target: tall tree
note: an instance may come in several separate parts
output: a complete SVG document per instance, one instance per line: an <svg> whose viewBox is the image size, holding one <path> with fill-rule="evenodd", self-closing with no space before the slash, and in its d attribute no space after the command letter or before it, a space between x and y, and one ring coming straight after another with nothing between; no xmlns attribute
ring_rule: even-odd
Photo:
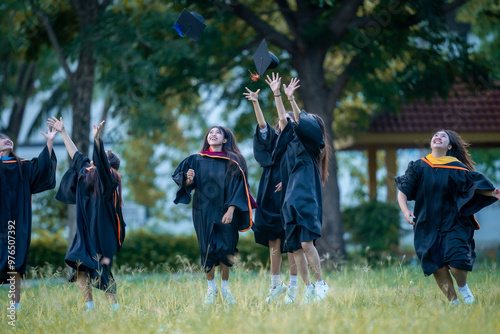
<svg viewBox="0 0 500 334"><path fill-rule="evenodd" d="M446 95L450 86L459 77L468 82L478 82L481 77L485 79L487 71L475 61L468 44L458 36L447 32L445 17L468 0L443 1L423 0L409 2L382 0L378 1L348 0L340 1L312 0L234 1L190 1L191 10L199 12L207 19L206 24L214 26L225 32L224 37L230 40L235 34L240 38L227 49L223 42L210 49L229 64L242 65L235 63L234 50L251 52L263 37L281 57L288 60L280 70L286 74L293 70L301 81L300 96L306 109L320 115L326 123L332 125L334 121L334 110L344 102L362 96L367 103L374 103L380 109L398 110L401 103L417 97L429 97L435 94ZM324 189L324 204L323 235L319 244L323 253L343 256L345 252L342 229L336 159L334 154L329 166L330 178ZM327 126L329 138L336 138L331 126ZM229 93L234 89L234 84L226 86ZM197 43L204 45L203 37ZM183 6L185 1L175 1Z"/></svg>

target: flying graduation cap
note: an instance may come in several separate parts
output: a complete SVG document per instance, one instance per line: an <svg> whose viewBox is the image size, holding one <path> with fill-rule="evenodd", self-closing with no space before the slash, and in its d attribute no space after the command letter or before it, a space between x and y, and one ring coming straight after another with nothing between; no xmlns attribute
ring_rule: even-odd
<svg viewBox="0 0 500 334"><path fill-rule="evenodd" d="M259 46L255 52L253 57L254 61L257 71L257 73L250 72L252 81L256 81L263 76L265 71L268 69L273 69L277 67L279 63L279 59L271 52L268 50L265 39L264 39Z"/></svg>
<svg viewBox="0 0 500 334"><path fill-rule="evenodd" d="M198 13L188 11L187 9L183 9L180 15L177 19L173 27L178 33L182 37L189 36L193 41L197 41L197 40L205 28L206 27L204 18Z"/></svg>

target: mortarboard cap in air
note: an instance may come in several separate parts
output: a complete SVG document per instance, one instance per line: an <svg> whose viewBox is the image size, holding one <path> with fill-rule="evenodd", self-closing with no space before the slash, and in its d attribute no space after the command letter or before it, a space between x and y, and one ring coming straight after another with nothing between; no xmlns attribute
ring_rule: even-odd
<svg viewBox="0 0 500 334"><path fill-rule="evenodd" d="M271 52L268 50L265 39L259 44L259 46L255 52L253 57L255 65L257 70L257 74L252 74L251 72L251 77L253 81L257 81L261 77L262 77L267 69L272 69L277 67L279 63L279 59Z"/></svg>
<svg viewBox="0 0 500 334"><path fill-rule="evenodd" d="M205 28L206 26L204 22L204 18L198 13L188 11L187 9L183 9L180 15L177 19L173 27L178 33L182 37L189 36L193 41L197 41L197 40Z"/></svg>

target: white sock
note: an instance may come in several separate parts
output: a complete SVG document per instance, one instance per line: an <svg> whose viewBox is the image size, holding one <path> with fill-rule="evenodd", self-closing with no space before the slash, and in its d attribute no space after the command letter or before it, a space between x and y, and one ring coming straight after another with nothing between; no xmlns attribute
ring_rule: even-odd
<svg viewBox="0 0 500 334"><path fill-rule="evenodd" d="M217 288L216 289L215 279L211 279L213 280L207 280L208 286L209 289L216 290Z"/></svg>
<svg viewBox="0 0 500 334"><path fill-rule="evenodd" d="M290 275L290 281L289 286L293 287L297 287L298 285L298 276L296 275Z"/></svg>
<svg viewBox="0 0 500 334"><path fill-rule="evenodd" d="M277 275L271 275L271 284L272 286L276 286L279 285L280 281L280 276L279 274Z"/></svg>
<svg viewBox="0 0 500 334"><path fill-rule="evenodd" d="M224 297L225 297L226 292L228 289L228 282L230 281L226 280L222 280L221 283L221 291Z"/></svg>
<svg viewBox="0 0 500 334"><path fill-rule="evenodd" d="M114 303L116 304L110 305L110 309L113 311L115 311L119 309L119 303Z"/></svg>
<svg viewBox="0 0 500 334"><path fill-rule="evenodd" d="M469 290L467 283L466 285L462 286L464 287L459 287L458 285L457 289L458 287L458 292L463 293Z"/></svg>
<svg viewBox="0 0 500 334"><path fill-rule="evenodd" d="M86 306L88 312L89 311L95 306L94 301L88 301L90 302L86 302Z"/></svg>
<svg viewBox="0 0 500 334"><path fill-rule="evenodd" d="M19 303L14 303L14 306L16 310L19 309L20 305L19 307Z"/></svg>

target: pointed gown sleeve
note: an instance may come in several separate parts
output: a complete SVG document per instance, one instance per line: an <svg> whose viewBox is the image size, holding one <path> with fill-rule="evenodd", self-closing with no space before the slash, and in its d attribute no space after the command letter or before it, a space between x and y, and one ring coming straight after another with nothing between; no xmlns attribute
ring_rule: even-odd
<svg viewBox="0 0 500 334"><path fill-rule="evenodd" d="M63 175L58 191L56 195L56 199L64 203L69 204L76 204L76 192L77 188L78 178L83 168L86 168L90 166L90 159L82 154L83 153L77 151L74 155L68 171Z"/></svg>
<svg viewBox="0 0 500 334"><path fill-rule="evenodd" d="M187 171L190 169L194 169L194 155L188 157L181 162L173 173L172 178L177 185L179 186L174 201L175 205L180 203L185 204L189 204L191 200L191 192L196 186L196 173L192 183L187 187L185 186L185 182L187 178Z"/></svg>
<svg viewBox="0 0 500 334"><path fill-rule="evenodd" d="M57 159L54 151L49 156L49 152L47 146L45 147L37 158L32 159L29 165L27 173L29 179L31 192L32 194L39 193L46 190L54 189L56 184L56 178L55 178L57 163Z"/></svg>
<svg viewBox="0 0 500 334"><path fill-rule="evenodd" d="M294 128L295 133L306 149L314 156L319 156L322 150L325 146L325 144L322 130L317 120L306 112L302 111L300 114L300 123L292 123Z"/></svg>

